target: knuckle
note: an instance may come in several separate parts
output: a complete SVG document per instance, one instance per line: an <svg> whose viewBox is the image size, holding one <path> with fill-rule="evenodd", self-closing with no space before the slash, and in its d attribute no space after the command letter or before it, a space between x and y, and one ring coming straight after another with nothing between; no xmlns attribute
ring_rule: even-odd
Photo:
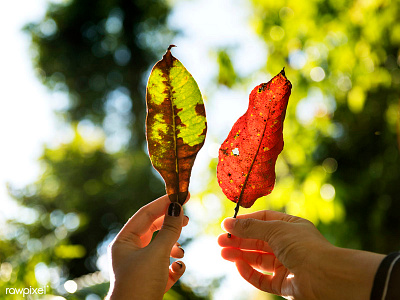
<svg viewBox="0 0 400 300"><path fill-rule="evenodd" d="M273 284L271 284L271 290L273 294L281 295L282 293L282 288L284 285L284 281L286 278L287 277L283 274L287 273L284 270L285 268L281 262L277 259L275 259L274 264L274 270L276 274L279 274Z"/></svg>
<svg viewBox="0 0 400 300"><path fill-rule="evenodd" d="M256 242L255 248L258 250L263 250L264 248L264 241L262 240L257 239Z"/></svg>
<svg viewBox="0 0 400 300"><path fill-rule="evenodd" d="M296 216L288 215L287 219L286 221L290 223L299 223L306 219L302 219L302 218Z"/></svg>
<svg viewBox="0 0 400 300"><path fill-rule="evenodd" d="M244 219L240 221L238 225L240 225L237 227L239 227L238 229L244 232L250 231L248 230L250 229L253 222L253 220L251 219Z"/></svg>
<svg viewBox="0 0 400 300"><path fill-rule="evenodd" d="M157 226L153 223L153 225L152 223L149 229L151 232L154 232L158 230Z"/></svg>
<svg viewBox="0 0 400 300"><path fill-rule="evenodd" d="M264 241L270 244L271 244L271 238L272 234L269 232L264 232L262 235L262 241Z"/></svg>
<svg viewBox="0 0 400 300"><path fill-rule="evenodd" d="M283 216L281 220L287 222L295 222L298 217L288 214L287 214Z"/></svg>
<svg viewBox="0 0 400 300"><path fill-rule="evenodd" d="M142 207L138 212L139 214L139 212L145 215L145 219L146 217L149 220L153 220L157 218L155 216L150 209L146 209L146 207Z"/></svg>
<svg viewBox="0 0 400 300"><path fill-rule="evenodd" d="M146 205L137 210L137 212L129 219L128 224L135 216L140 215L142 216L140 217L150 221L154 221L158 218L157 217L153 212L152 209L147 206L149 205Z"/></svg>
<svg viewBox="0 0 400 300"><path fill-rule="evenodd" d="M277 220L273 220L275 221L271 221L271 231L273 232L277 232L277 231L279 232L283 230L284 230L284 229L288 223L287 221Z"/></svg>
<svg viewBox="0 0 400 300"><path fill-rule="evenodd" d="M259 253L256 258L256 264L259 269L262 269L263 265L263 255Z"/></svg>
<svg viewBox="0 0 400 300"><path fill-rule="evenodd" d="M267 242L272 248L276 243L277 243L286 237L286 227L288 223L286 221L278 220L272 220L274 221L269 221L269 230L265 231L263 235L263 241Z"/></svg>
<svg viewBox="0 0 400 300"><path fill-rule="evenodd" d="M261 220L263 221L267 221L268 219L268 215L270 211L271 210L263 210L261 216Z"/></svg>
<svg viewBox="0 0 400 300"><path fill-rule="evenodd" d="M162 227L162 229L170 232L176 235L179 235L180 233L180 228L178 228L172 224L166 223L164 223Z"/></svg>
<svg viewBox="0 0 400 300"><path fill-rule="evenodd" d="M259 276L258 282L258 286L260 289L264 286L264 282L265 278L264 276Z"/></svg>

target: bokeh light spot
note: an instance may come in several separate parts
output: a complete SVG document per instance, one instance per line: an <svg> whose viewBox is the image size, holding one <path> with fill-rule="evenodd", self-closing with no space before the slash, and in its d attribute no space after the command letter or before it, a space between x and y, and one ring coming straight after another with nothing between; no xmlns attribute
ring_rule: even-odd
<svg viewBox="0 0 400 300"><path fill-rule="evenodd" d="M1 280L6 282L10 280L12 272L13 269L11 264L9 262L5 262L0 265L0 278Z"/></svg>
<svg viewBox="0 0 400 300"><path fill-rule="evenodd" d="M57 25L53 19L49 19L40 24L40 30L43 35L49 37L53 35L57 32Z"/></svg>
<svg viewBox="0 0 400 300"><path fill-rule="evenodd" d="M334 199L335 195L335 188L330 184L325 184L323 185L322 185L320 190L320 194L323 199L327 201L331 201Z"/></svg>
<svg viewBox="0 0 400 300"><path fill-rule="evenodd" d="M117 49L114 53L114 59L117 65L124 66L128 64L131 58L131 53L129 49L125 46L121 46L117 48Z"/></svg>
<svg viewBox="0 0 400 300"><path fill-rule="evenodd" d="M122 21L120 18L113 16L107 19L105 26L107 32L111 34L116 34L120 32L122 28Z"/></svg>
<svg viewBox="0 0 400 300"><path fill-rule="evenodd" d="M270 31L270 35L273 40L275 41L279 41L283 39L285 35L285 32L283 28L279 26L273 26Z"/></svg>
<svg viewBox="0 0 400 300"><path fill-rule="evenodd" d="M324 169L327 173L334 173L337 169L338 165L337 161L333 158L327 158L323 161L322 165Z"/></svg>
<svg viewBox="0 0 400 300"><path fill-rule="evenodd" d="M79 226L80 222L79 216L75 213L68 213L68 214L64 216L64 225L67 229L68 231L72 231L76 230Z"/></svg>
<svg viewBox="0 0 400 300"><path fill-rule="evenodd" d="M322 81L325 77L325 71L320 67L314 67L310 72L310 76L312 80L318 82Z"/></svg>
<svg viewBox="0 0 400 300"><path fill-rule="evenodd" d="M65 282L64 285L65 290L69 293L74 293L76 292L78 287L75 281L71 280L69 280Z"/></svg>
<svg viewBox="0 0 400 300"><path fill-rule="evenodd" d="M292 51L289 55L289 63L292 68L298 70L304 67L307 61L307 56L303 51L297 50L296 51Z"/></svg>

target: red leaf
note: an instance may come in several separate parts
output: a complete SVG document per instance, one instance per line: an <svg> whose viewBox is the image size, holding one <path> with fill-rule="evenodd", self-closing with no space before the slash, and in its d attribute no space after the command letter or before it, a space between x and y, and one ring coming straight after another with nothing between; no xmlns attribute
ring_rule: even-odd
<svg viewBox="0 0 400 300"><path fill-rule="evenodd" d="M249 105L246 113L237 120L226 139L219 149L219 161L217 169L218 182L224 193L229 199L243 207L251 207L258 198L272 192L275 182L275 166L276 160L283 148L283 123L292 86L285 75L283 70L267 83L260 84L253 89L249 97Z"/></svg>

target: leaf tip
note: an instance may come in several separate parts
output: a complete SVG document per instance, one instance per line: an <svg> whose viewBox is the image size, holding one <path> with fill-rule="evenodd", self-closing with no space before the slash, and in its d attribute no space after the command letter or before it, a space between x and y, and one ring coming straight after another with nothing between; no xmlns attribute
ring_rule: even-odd
<svg viewBox="0 0 400 300"><path fill-rule="evenodd" d="M172 44L170 45L169 46L167 50L168 51L170 51L173 47L177 47L178 46Z"/></svg>
<svg viewBox="0 0 400 300"><path fill-rule="evenodd" d="M285 72L285 68L284 66L280 73L282 75L286 78Z"/></svg>
<svg viewBox="0 0 400 300"><path fill-rule="evenodd" d="M175 59L172 55L170 50L174 47L178 47L175 45L171 44L167 49L166 53L163 55L164 67L171 68L173 63L173 59Z"/></svg>

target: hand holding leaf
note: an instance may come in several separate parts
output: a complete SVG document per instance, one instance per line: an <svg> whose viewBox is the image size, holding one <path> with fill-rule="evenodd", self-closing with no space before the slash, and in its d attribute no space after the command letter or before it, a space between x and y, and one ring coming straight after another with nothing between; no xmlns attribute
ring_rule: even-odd
<svg viewBox="0 0 400 300"><path fill-rule="evenodd" d="M204 144L207 127L204 105L200 91L196 82L180 61L173 57L170 50L173 45L171 45L164 56L153 68L148 81L146 98L147 108L146 133L150 158L154 167L161 175L165 181L167 194L172 202L179 202L182 206L187 196L191 172L197 153Z"/></svg>

